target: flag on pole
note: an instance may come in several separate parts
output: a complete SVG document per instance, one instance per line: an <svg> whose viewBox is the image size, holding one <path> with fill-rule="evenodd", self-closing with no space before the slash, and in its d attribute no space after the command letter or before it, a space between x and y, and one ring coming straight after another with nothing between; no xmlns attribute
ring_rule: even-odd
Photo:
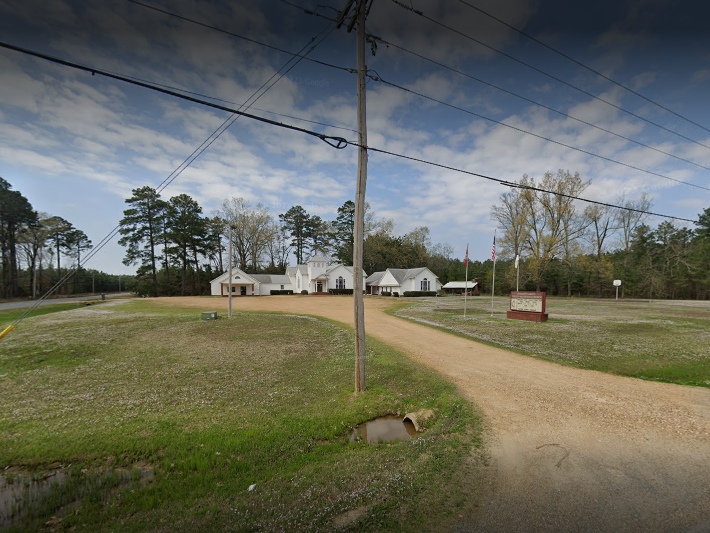
<svg viewBox="0 0 710 533"><path fill-rule="evenodd" d="M467 246L465 256L465 265L467 268L468 264L468 243Z"/></svg>
<svg viewBox="0 0 710 533"><path fill-rule="evenodd" d="M516 254L515 263L515 268L518 269L519 265L519 260L520 256Z"/></svg>
<svg viewBox="0 0 710 533"><path fill-rule="evenodd" d="M495 256L495 234L494 236L492 250L491 260L495 262L496 257Z"/></svg>

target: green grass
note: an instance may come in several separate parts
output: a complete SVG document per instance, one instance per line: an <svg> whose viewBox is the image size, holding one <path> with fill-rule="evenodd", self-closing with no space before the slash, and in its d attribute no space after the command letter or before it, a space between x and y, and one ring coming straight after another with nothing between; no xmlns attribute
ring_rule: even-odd
<svg viewBox="0 0 710 533"><path fill-rule="evenodd" d="M93 304L87 301L77 301L77 302L53 304L44 304L33 310L26 316L28 318L84 307ZM0 310L0 327L4 328L21 316L27 311L29 307L4 310ZM101 302L93 302L94 305Z"/></svg>
<svg viewBox="0 0 710 533"><path fill-rule="evenodd" d="M480 421L475 411L443 379L375 340L368 339L367 368L368 392L354 396L354 357L352 330L312 317L259 313L236 313L234 318L202 323L198 311L168 309L145 302L133 302L105 308L95 307L26 320L0 344L0 465L6 486L0 485L0 496L14 486L19 496L0 519L0 527L12 531L38 530L48 522L64 530L89 531L331 531L432 531L454 526L459 514L470 520L481 488ZM405 413L422 408L433 408L437 416L419 438L403 443L374 446L348 440L353 425L389 413ZM62 482L47 476L59 471Z"/></svg>
<svg viewBox="0 0 710 533"><path fill-rule="evenodd" d="M398 304L389 313L411 319L489 344L562 364L639 378L688 385L710 387L710 302L595 300L559 298L547 298L547 308L550 318L545 324L504 319L509 303L509 298L495 298L492 306L490 297L469 298L467 302L467 317L463 318L463 299L451 297Z"/></svg>

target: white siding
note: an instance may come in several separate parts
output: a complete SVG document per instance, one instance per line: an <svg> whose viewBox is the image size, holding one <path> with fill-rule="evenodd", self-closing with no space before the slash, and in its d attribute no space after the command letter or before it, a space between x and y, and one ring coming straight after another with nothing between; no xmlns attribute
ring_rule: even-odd
<svg viewBox="0 0 710 533"><path fill-rule="evenodd" d="M433 272L426 268L423 272L419 273L412 281L413 288L406 290L418 291L422 290L421 287L421 282L426 278L429 282L429 291L437 291L441 290L441 284Z"/></svg>
<svg viewBox="0 0 710 533"><path fill-rule="evenodd" d="M337 288L337 279L342 276L345 282L345 289L354 289L354 284L352 272L348 269L341 265L339 265L328 272L328 289L333 289Z"/></svg>
<svg viewBox="0 0 710 533"><path fill-rule="evenodd" d="M270 290L282 290L280 285L283 285L283 290L294 290L294 294L296 291L291 284L283 283L284 284L278 283L260 283L259 295L265 295L267 296L271 294Z"/></svg>
<svg viewBox="0 0 710 533"><path fill-rule="evenodd" d="M385 291L390 292L399 292L403 292L399 284L392 274L388 270L386 272L378 284L380 288L380 292ZM409 289L403 289L406 290L411 290Z"/></svg>

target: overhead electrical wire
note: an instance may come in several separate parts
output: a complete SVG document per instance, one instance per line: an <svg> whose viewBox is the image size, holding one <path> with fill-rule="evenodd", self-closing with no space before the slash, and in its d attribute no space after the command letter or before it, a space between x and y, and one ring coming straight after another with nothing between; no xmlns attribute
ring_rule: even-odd
<svg viewBox="0 0 710 533"><path fill-rule="evenodd" d="M168 186L196 159L232 125L242 115L231 115L189 156L171 174L176 174L172 177L168 176L158 188L157 191L160 192ZM302 61L303 57L295 56L287 60L286 64L277 71L265 82L242 104L234 104L239 105L239 109L251 109L253 103L260 99L263 95L299 63ZM330 28L332 29L317 43L311 46L309 53L315 49L332 32L334 28ZM329 27L327 26L299 51L301 52L323 33ZM293 59L297 60L286 70L279 74ZM270 85L266 87L277 76L279 77Z"/></svg>
<svg viewBox="0 0 710 533"><path fill-rule="evenodd" d="M352 68L344 67L319 60L300 55L278 47L249 38L231 31L226 30L170 11L135 0L124 0L126 1L145 8L209 29L261 46L265 47L272 50L296 57L300 57L308 61L335 69L351 72L356 72L356 69ZM323 17L327 19L332 21L329 17Z"/></svg>
<svg viewBox="0 0 710 533"><path fill-rule="evenodd" d="M710 129L688 118L619 82L589 66L561 51L525 32L504 21L479 7L475 6L464 0L458 0L463 4L493 19L529 39L585 69L640 98L689 123L710 133Z"/></svg>
<svg viewBox="0 0 710 533"><path fill-rule="evenodd" d="M378 36L369 34L370 38L387 46L390 46L455 73L488 86L494 89L525 101L560 115L630 142L642 147L652 150L675 159L698 167L710 171L710 167L705 166L690 160L652 146L579 118L536 101L491 83L465 72L386 40Z"/></svg>
<svg viewBox="0 0 710 533"><path fill-rule="evenodd" d="M368 78L411 93L438 103L497 124L541 139L603 160L671 181L699 189L710 191L710 188L688 182L633 165L621 162L611 158L558 141L528 131L459 107L382 79L379 75L374 76L368 73ZM371 39L375 40L402 50L423 59L501 91L529 102L579 122L613 135L638 145L709 171L710 167L700 164L640 142L602 127L567 114L492 84L437 61L428 58L422 55L384 40L380 37L368 33ZM406 9L414 12L434 22L438 22L425 16L421 12L402 4L397 0L391 0L395 3ZM285 0L280 1L301 10L312 15L316 12ZM336 20L323 15L319 15L332 21ZM585 94L594 95L585 92Z"/></svg>
<svg viewBox="0 0 710 533"><path fill-rule="evenodd" d="M261 122L282 128L308 134L317 138L338 149L346 147L345 138L326 135L322 133L279 122L245 112L232 108L186 95L178 92L153 85L123 76L114 74L103 70L86 66L75 62L64 60L59 58L0 41L0 47L12 50L75 69L103 76L146 88L185 100L249 118Z"/></svg>
<svg viewBox="0 0 710 533"><path fill-rule="evenodd" d="M419 92L385 80L371 70L366 74L370 79L418 96L462 112L485 120L496 124L540 139L573 150L616 164L651 175L703 190L710 191L710 188L688 182L620 161L574 146L546 137L480 114Z"/></svg>
<svg viewBox="0 0 710 533"><path fill-rule="evenodd" d="M360 146L357 142L347 140L341 137L335 137L271 120L207 101L192 97L152 84L83 65L44 54L6 43L0 41L0 47L12 50L72 68L100 75L142 87L209 107L218 109L249 118L271 125L307 134L319 138L334 148L341 149L349 145ZM367 150L424 164L493 181L509 187L527 189L563 197L588 203L670 219L696 223L694 220L621 206L534 187L520 184L438 163L411 156L400 154L371 146L365 146ZM75 270L66 274L40 299L28 310L12 323L8 329L12 328L43 302L65 281L74 274ZM83 263L87 262L107 244L119 231L118 225L85 257ZM413 91L386 82L391 85L418 94ZM205 142L198 150L204 146L203 152L210 143L205 146ZM216 131L223 130L223 124ZM173 181L177 176L173 176L169 182ZM385 81L380 79L375 81Z"/></svg>
<svg viewBox="0 0 710 533"><path fill-rule="evenodd" d="M530 69L601 102L665 131L710 150L710 146L673 130L624 108L562 79L492 46L448 25L428 16L422 12L397 0L390 0L394 3L402 8L419 16L437 25L461 36L510 59Z"/></svg>
<svg viewBox="0 0 710 533"><path fill-rule="evenodd" d="M122 74L120 75L133 79L187 94L189 94L212 100L240 106L240 108L247 105L247 102L240 103L193 91L143 78ZM267 110L248 105L249 109L261 112L314 124L357 133L356 129L351 128L308 119L271 110ZM113 74L120 74L112 71L109 71Z"/></svg>
<svg viewBox="0 0 710 533"><path fill-rule="evenodd" d="M465 170L415 157L397 153L371 146L364 147L369 151L376 152L425 164L497 182L506 186L518 188L527 188L538 191L560 196L573 198L585 202L630 211L639 212L658 217L696 223L696 221L691 219L647 211L643 211L623 206L616 205L579 197L575 197L567 196L559 192L525 186L505 180L470 171ZM216 104L190 97L190 101L210 107L214 107ZM355 141L349 141L343 138L338 138L342 144L341 149L348 145L357 146L361 146ZM140 83L143 87L160 92L165 92L165 90L159 87L154 87L146 83ZM312 135L321 136L317 132L313 132L299 128L295 130ZM82 70L88 69L90 71L100 72L100 70L82 66ZM267 121L276 126L284 126L280 123L276 123L273 121ZM63 59L61 64L65 64L70 67L72 62L64 62ZM127 79L120 80L129 83L136 83ZM177 98L183 95L176 94ZM241 113L244 117L249 115ZM5 45L0 42L0 47ZM29 55L36 55L34 52Z"/></svg>
<svg viewBox="0 0 710 533"><path fill-rule="evenodd" d="M5 335L45 301L65 282L72 277L81 266L89 261L120 232L120 225L117 225L86 255L82 263L79 263L58 280L45 294L15 320L0 334L0 338ZM233 114L226 120L187 158L165 179L161 183L155 190L159 193L171 183L221 135L235 121L243 114ZM255 91L249 99L239 107L251 108L250 99L254 103L300 62L306 56L292 55L294 56ZM297 57L298 58L287 70L279 75L278 79L265 89L263 88L272 80ZM327 29L329 25L322 29L309 43L302 48L301 53ZM310 48L307 53L313 51L333 30L332 28L321 40ZM334 146L339 149L343 147ZM127 78L125 81L130 82Z"/></svg>
<svg viewBox="0 0 710 533"><path fill-rule="evenodd" d="M531 186L524 185L514 182L509 181L443 164L378 148L371 146L367 146L366 149L370 152L380 153L448 170L455 172L477 177L498 183L508 187L531 190L563 197L587 203L598 205L655 216L663 218L688 222L698 224L695 220L637 209L633 208L589 199ZM361 146L356 142L349 142L350 145L357 146Z"/></svg>

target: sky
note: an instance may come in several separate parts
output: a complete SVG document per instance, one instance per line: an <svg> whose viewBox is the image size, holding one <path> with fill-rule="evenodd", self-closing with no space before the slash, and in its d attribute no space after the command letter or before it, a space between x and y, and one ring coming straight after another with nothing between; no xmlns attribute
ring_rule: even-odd
<svg viewBox="0 0 710 533"><path fill-rule="evenodd" d="M508 181L565 169L590 182L582 197L608 203L649 195L655 213L694 220L710 203L710 33L706 31L710 4L693 0L602 1L587 5L559 0L401 0L373 0L365 29L381 39L374 53L368 44L367 122L368 146ZM246 101L269 80L277 82L254 103L249 113L356 142L356 33L328 22L347 3L343 0L241 1L145 0L145 6L131 1L0 0L0 42L187 92L196 97L234 108ZM0 175L30 200L36 210L66 218L97 244L117 226L132 190L147 185L156 188L232 114L0 47ZM241 117L161 192L164 199L183 193L193 196L210 216L227 198L240 197L267 206L274 218L296 204L326 220L335 220L338 207L356 195L357 147L336 149L315 137ZM490 209L509 188L476 176L370 151L366 197L376 215L393 219L397 236L427 225L434 243L448 243L462 260L468 243L471 260L489 259L495 226ZM122 265L124 250L114 239L85 266L113 273L132 273L136 267ZM513 30L511 26L577 61L572 61ZM299 51L320 62L293 59ZM664 219L651 217L647 222L654 227ZM166 10L183 18L150 9L147 5Z"/></svg>

